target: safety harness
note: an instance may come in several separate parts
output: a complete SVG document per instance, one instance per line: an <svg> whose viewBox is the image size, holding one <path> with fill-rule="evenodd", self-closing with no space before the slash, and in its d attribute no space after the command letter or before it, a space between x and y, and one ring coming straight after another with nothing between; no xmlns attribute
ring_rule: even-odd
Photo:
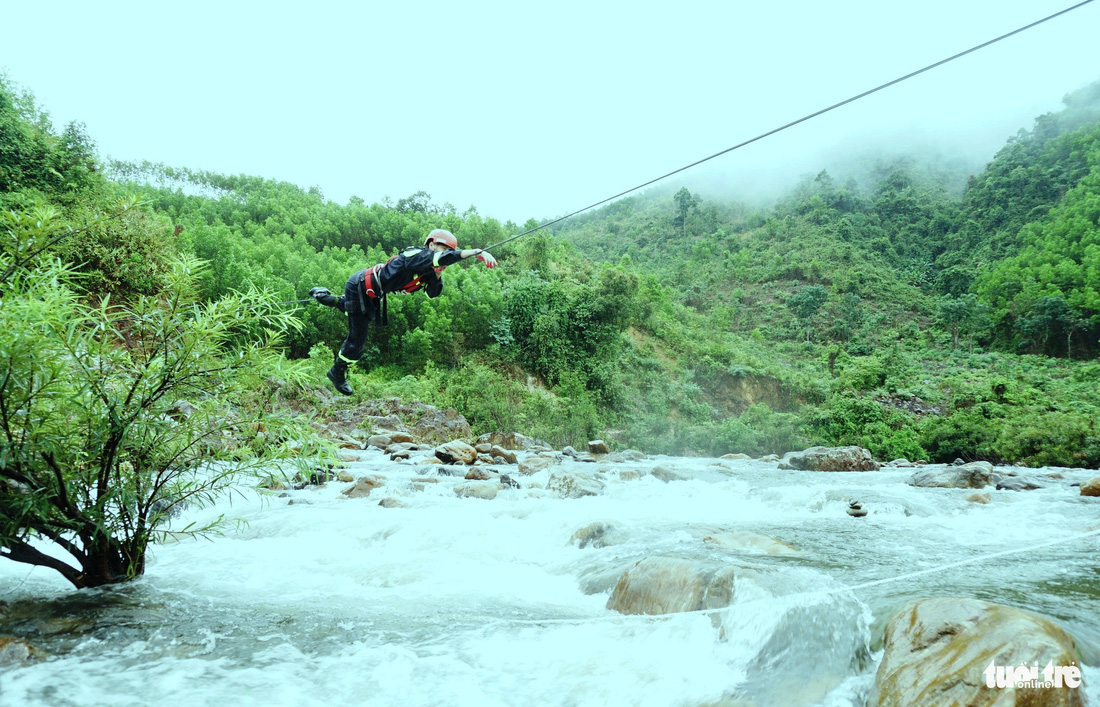
<svg viewBox="0 0 1100 707"><path fill-rule="evenodd" d="M362 311L366 311L364 296L375 301L379 301L380 311L380 325L388 325L387 291L382 285L380 275L381 270L399 256L395 255L386 261L363 270L363 289L360 293L360 305ZM391 291L411 294L423 288L425 284L422 280L420 275L414 275L413 279L409 282L396 288ZM444 251L437 251L433 258L433 269L437 274L441 274L446 266L439 266L439 260ZM410 247L398 255L410 258L421 253L424 249L420 247Z"/></svg>

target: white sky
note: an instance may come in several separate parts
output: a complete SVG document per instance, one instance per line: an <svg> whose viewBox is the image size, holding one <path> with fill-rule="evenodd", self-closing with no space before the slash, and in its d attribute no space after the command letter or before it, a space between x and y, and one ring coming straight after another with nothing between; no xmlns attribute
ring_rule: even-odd
<svg viewBox="0 0 1100 707"><path fill-rule="evenodd" d="M426 190L435 201L520 223L570 212L1076 3L1072 0L923 0L917 3L852 0L605 2L303 2L67 2L0 0L0 70L36 95L59 129L72 119L83 121L105 157L268 177L321 188L327 198L343 203L354 193L369 202ZM730 183L760 183L820 169L820 153L875 143L924 140L975 151L986 160L1020 127L1030 127L1035 115L1060 108L1062 95L1100 78L1100 1L713 162L691 176Z"/></svg>

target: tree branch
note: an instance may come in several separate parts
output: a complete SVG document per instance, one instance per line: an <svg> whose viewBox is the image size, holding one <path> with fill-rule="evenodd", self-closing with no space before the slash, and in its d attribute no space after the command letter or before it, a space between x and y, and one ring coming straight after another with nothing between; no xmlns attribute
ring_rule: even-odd
<svg viewBox="0 0 1100 707"><path fill-rule="evenodd" d="M74 557L83 562L87 557L86 553L83 549L79 548L70 540L66 538L56 531L50 528L43 523L39 523L31 522L28 526L51 541L58 545Z"/></svg>
<svg viewBox="0 0 1100 707"><path fill-rule="evenodd" d="M70 500L68 495L67 488L62 472L55 460L53 453L42 453L41 455L48 465L53 470L57 486L57 492L55 496L57 500L55 507L62 511L70 518L74 520L80 519L80 512Z"/></svg>
<svg viewBox="0 0 1100 707"><path fill-rule="evenodd" d="M4 547L0 548L0 556L18 562L45 567L56 570L75 586L79 588L83 587L83 573L58 559L43 553L23 541L12 540Z"/></svg>

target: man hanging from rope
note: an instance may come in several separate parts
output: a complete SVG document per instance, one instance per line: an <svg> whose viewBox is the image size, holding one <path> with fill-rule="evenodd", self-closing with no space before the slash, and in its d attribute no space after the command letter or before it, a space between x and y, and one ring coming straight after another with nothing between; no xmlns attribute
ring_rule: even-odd
<svg viewBox="0 0 1100 707"><path fill-rule="evenodd" d="M324 287L313 287L309 293L319 304L335 307L347 315L348 333L335 357L334 363L327 373L337 391L345 395L352 395L353 391L346 379L347 368L361 357L366 341L369 323L380 316L380 324L386 324L386 294L394 292L412 293L424 288L429 298L439 297L443 289L442 274L446 266L476 255L489 268L494 268L498 263L491 254L481 249L458 250L458 241L451 232L436 228L427 235L423 247L411 247L385 262L355 273L347 280L344 295L337 297Z"/></svg>

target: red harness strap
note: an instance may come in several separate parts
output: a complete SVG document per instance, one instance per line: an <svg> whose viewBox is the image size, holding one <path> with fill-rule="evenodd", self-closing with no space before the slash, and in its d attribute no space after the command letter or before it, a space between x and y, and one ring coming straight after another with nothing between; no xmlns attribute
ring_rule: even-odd
<svg viewBox="0 0 1100 707"><path fill-rule="evenodd" d="M383 295L379 280L376 272L382 268L385 264L379 264L368 268L364 272L364 287L366 295L372 299L380 299Z"/></svg>

